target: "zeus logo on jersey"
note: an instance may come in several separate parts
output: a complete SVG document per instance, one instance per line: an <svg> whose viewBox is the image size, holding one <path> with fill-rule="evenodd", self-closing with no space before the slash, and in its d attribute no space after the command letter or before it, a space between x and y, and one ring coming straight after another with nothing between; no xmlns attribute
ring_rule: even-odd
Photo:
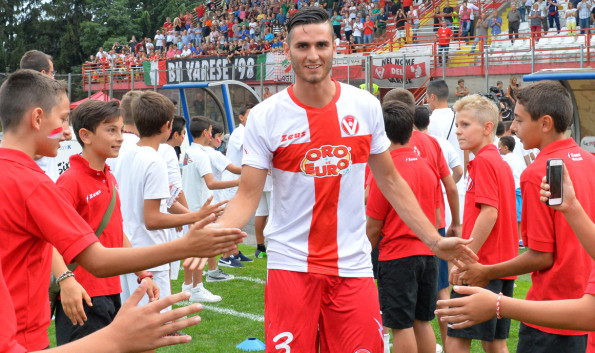
<svg viewBox="0 0 595 353"><path fill-rule="evenodd" d="M282 140L281 142L289 141L293 139L295 139L306 136L306 131L304 131L300 133L288 134L288 135L286 134L282 135Z"/></svg>
<svg viewBox="0 0 595 353"><path fill-rule="evenodd" d="M300 164L300 168L304 174L315 177L332 177L347 174L351 169L352 159L349 147L342 145L337 146L325 145L318 148L308 150L304 158Z"/></svg>

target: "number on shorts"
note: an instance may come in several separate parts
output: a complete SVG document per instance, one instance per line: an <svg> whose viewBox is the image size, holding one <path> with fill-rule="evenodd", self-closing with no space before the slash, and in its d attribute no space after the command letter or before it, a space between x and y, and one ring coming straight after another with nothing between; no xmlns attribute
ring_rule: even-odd
<svg viewBox="0 0 595 353"><path fill-rule="evenodd" d="M289 332L284 332L279 334L273 338L273 342L277 343L276 342L283 338L287 338L284 342L280 343L275 346L276 349L283 349L286 351L283 353L290 353L292 348L288 345L293 341L293 334Z"/></svg>

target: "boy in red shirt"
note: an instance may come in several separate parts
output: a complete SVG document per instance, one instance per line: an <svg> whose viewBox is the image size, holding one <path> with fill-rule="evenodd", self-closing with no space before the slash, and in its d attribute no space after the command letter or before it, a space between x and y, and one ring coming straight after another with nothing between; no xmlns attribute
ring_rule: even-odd
<svg viewBox="0 0 595 353"><path fill-rule="evenodd" d="M4 135L0 148L0 199L12 201L0 203L0 257L3 274L13 303L17 321L16 340L28 350L39 350L50 346L47 332L50 322L48 290L52 250L51 245L55 246L67 263L76 262L96 277L106 277L138 271L181 258L214 256L225 251L235 251L235 245L243 236L240 230L220 230L202 229L208 222L199 222L182 238L165 244L135 249L117 249L107 248L100 244L93 230L65 199L56 186L33 161L33 155L56 156L63 129L62 125L71 112L65 87L62 83L33 70L20 70L5 80L0 89L0 114ZM205 209L203 216L195 220L199 221L213 212Z"/></svg>
<svg viewBox="0 0 595 353"><path fill-rule="evenodd" d="M393 330L394 352L423 352L434 351L436 347L435 337L430 322L433 318L436 307L438 278L438 261L433 253L403 221L382 194L374 179L371 184L367 206L368 221L366 227L366 232L374 249L382 232L383 237L379 244L378 285L383 324ZM437 226L440 222L440 200L442 196L439 177L436 170L408 144L413 128L413 111L404 103L397 101L388 101L383 106L386 133L391 142L389 149L395 166L410 186L426 216Z"/></svg>
<svg viewBox="0 0 595 353"><path fill-rule="evenodd" d="M556 300L581 298L585 292L593 262L562 215L539 201L540 184L546 172L547 159L562 158L577 191L577 198L591 218L595 218L595 188L590 171L595 170L595 157L577 145L572 138L567 138L565 134L571 122L573 107L570 95L562 85L553 81L542 81L522 88L518 93L514 120L511 128L521 140L525 149L540 148L540 152L534 162L529 165L521 175L521 191L524 202L522 206L521 233L527 251L513 260L489 266L476 264L460 267L461 276L470 284L481 286L490 279L532 272L532 286L527 295L527 300ZM523 323L520 328L517 352L584 352L587 344L587 331L554 329Z"/></svg>
<svg viewBox="0 0 595 353"><path fill-rule="evenodd" d="M67 200L93 229L97 229L111 202L112 197L116 198L109 220L99 237L99 241L103 246L112 248L131 247L130 242L123 232L119 198L117 194L117 183L109 168L105 163L106 158L116 158L123 139L120 131L124 128L118 102L114 101L108 102L89 100L81 104L72 112L71 117L75 135L83 150L81 155L76 154L70 157L70 168L60 176L56 184ZM88 335L108 325L112 322L121 305L120 297L121 289L119 277L97 278L78 265L72 272L72 277L67 277L59 283L61 290L55 318L57 344L62 345ZM52 269L56 278L69 270L59 252L53 251ZM136 273L138 278L147 278L147 293L152 300L159 299L159 289L145 270Z"/></svg>
<svg viewBox="0 0 595 353"><path fill-rule="evenodd" d="M516 200L512 170L502 158L493 142L499 115L498 109L494 103L484 97L477 95L471 95L461 99L455 103L457 136L461 149L472 152L476 157L468 165L468 179L465 199L462 235L464 239L474 238L469 247L478 254L478 262L484 264L494 264L513 259L518 253L518 234L516 224ZM470 351L472 339L480 339L485 350L489 352L505 352L511 319L493 320L461 330L448 329L448 339L446 343L446 351L453 353ZM515 276L501 276L489 282L485 288L495 293L503 293L508 296L512 296ZM457 274L455 266L451 275L451 283ZM451 292L451 298L461 297L457 292Z"/></svg>

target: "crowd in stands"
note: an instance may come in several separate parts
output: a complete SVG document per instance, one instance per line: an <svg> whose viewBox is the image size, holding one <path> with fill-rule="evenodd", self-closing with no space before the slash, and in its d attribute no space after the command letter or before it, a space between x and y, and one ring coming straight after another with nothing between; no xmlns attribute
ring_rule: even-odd
<svg viewBox="0 0 595 353"><path fill-rule="evenodd" d="M230 61L234 56L279 51L283 50L283 42L286 37L286 22L301 7L314 6L326 8L331 16L333 28L338 42L342 40L355 44L370 44L378 37L385 33L388 20L387 12L403 15L401 2L389 3L385 0L375 2L371 0L346 2L342 0L297 0L236 0L216 2L212 1L200 5L191 12L181 13L172 20L168 17L161 28L157 29L154 38L148 37L138 40L133 35L128 44L116 42L108 51L101 47L96 55L90 57L87 63L119 63L134 64L147 60L185 58L212 55L227 56ZM405 12L409 11L412 0L404 0Z"/></svg>

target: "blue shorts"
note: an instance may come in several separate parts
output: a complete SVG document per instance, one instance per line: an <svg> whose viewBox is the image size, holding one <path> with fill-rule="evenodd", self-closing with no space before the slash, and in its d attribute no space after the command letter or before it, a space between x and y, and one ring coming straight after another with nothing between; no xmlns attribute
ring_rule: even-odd
<svg viewBox="0 0 595 353"><path fill-rule="evenodd" d="M450 286L449 282L449 278L448 263L447 261L440 259L439 259L438 282L438 289L439 291ZM438 231L440 235L444 237L445 235L445 228L440 228Z"/></svg>
<svg viewBox="0 0 595 353"><path fill-rule="evenodd" d="M521 191L521 190L522 189L518 188L516 190L516 208L517 218L517 222L521 222L522 201Z"/></svg>

